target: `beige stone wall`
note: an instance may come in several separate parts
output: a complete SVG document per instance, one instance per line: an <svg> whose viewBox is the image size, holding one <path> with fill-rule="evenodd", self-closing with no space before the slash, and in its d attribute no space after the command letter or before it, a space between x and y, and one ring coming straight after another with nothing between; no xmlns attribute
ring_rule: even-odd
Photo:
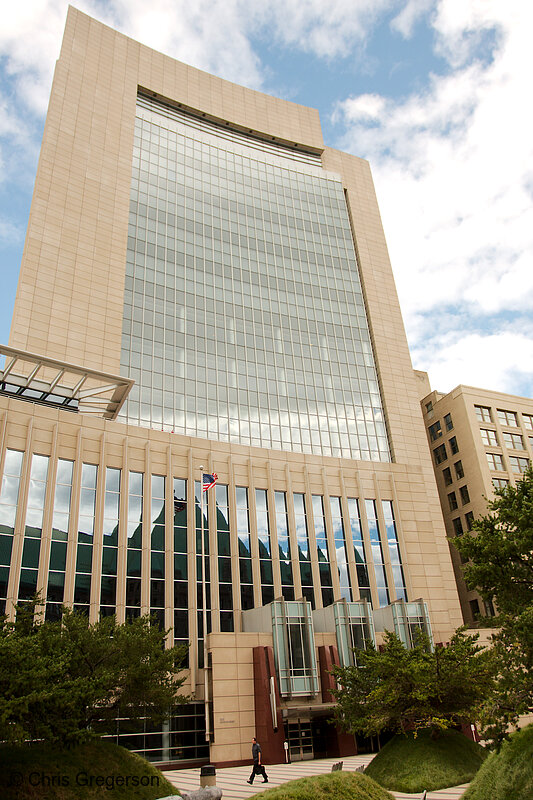
<svg viewBox="0 0 533 800"><path fill-rule="evenodd" d="M426 372L418 370L414 370L415 380L418 390L420 401L428 395L432 392L428 374Z"/></svg>
<svg viewBox="0 0 533 800"><path fill-rule="evenodd" d="M272 646L272 636L264 633L245 633L231 634L210 634L208 643L212 656L214 744L210 748L210 757L213 762L234 761L248 761L251 757L251 738L256 735L253 662L253 648L257 646Z"/></svg>
<svg viewBox="0 0 533 800"><path fill-rule="evenodd" d="M210 749L210 757L213 762L236 761L249 761L251 757L251 740L256 734L254 691L253 647L260 646L272 646L272 635L263 633L212 633L208 639L208 646L212 656L214 741ZM307 707L321 706L321 692L314 698L294 698L287 700L281 699L282 708L303 705ZM322 645L336 645L336 637L333 633L315 633L315 656L318 670L318 648Z"/></svg>

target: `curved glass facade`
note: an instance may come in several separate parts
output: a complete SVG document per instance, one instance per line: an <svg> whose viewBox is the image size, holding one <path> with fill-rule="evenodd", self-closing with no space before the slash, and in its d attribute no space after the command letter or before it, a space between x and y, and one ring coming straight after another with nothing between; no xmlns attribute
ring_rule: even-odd
<svg viewBox="0 0 533 800"><path fill-rule="evenodd" d="M137 381L120 416L129 422L184 434L269 448L382 461L389 461L387 437L347 208L341 178L322 169L319 157L268 144L216 126L140 97L138 102L133 166L121 368Z"/></svg>

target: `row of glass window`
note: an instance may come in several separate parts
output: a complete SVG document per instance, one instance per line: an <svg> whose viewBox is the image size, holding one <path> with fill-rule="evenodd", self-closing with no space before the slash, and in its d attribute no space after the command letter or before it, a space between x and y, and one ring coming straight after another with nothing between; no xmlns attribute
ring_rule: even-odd
<svg viewBox="0 0 533 800"><path fill-rule="evenodd" d="M226 316L222 319L201 307L193 317L180 313L179 307L173 300L167 300L164 308L152 309L149 301L146 307L146 297L137 294L133 299L135 309L127 300L124 306L124 319L135 321L127 326L132 338L132 351L157 356L161 345L156 335L161 338L167 348L174 346L178 349L177 360L184 360L185 352L191 344L198 345L202 342L205 351L205 340L216 342L218 355L231 359L241 359L247 364L254 351L269 353L271 359L275 357L278 365L297 363L302 355L325 358L332 363L372 367L371 348L366 336L366 322L361 318L353 318L352 332L361 330L361 335L344 336L334 333L327 335L308 333L299 324L299 317L290 309L288 328L283 330L273 316L280 316L277 312L270 314L262 303L260 318L252 320L256 300L250 299L248 312L237 313L242 307L242 302L237 304L224 301ZM152 338L135 333L141 323L151 329ZM324 365L313 363L314 371L320 373ZM326 317L328 312L321 305L320 314Z"/></svg>
<svg viewBox="0 0 533 800"><path fill-rule="evenodd" d="M143 213L128 228L129 234L160 246L172 246L173 242L199 238L198 245L202 247L202 240L211 247L220 242L223 246L231 243L237 235L246 235L250 249L268 252L267 247L270 242L288 248L297 260L308 250L313 254L314 248L308 246L320 240L325 249L336 251L347 260L353 260L353 253L350 247L350 227L344 216L338 216L342 209L342 195L337 192L336 202L332 203L325 198L318 198L323 213L313 213L313 198L307 193L288 202L285 194L282 203L276 203L276 195L265 198L238 185L231 191L231 201L215 200L214 186L225 188L223 183L216 181L191 181L192 176L185 171L180 174L180 184L165 178L164 164L158 174L138 180L141 170L133 168L133 186L138 194L153 194L153 200L167 199L167 207L151 217ZM168 208L170 197L176 208L171 212ZM191 187L191 199L187 198L187 184ZM302 208L308 212L304 217L300 216ZM256 204L259 197L262 205Z"/></svg>
<svg viewBox="0 0 533 800"><path fill-rule="evenodd" d="M524 440L521 434L517 434L509 432L502 432L503 442L508 449L525 450ZM483 444L487 446L499 446L498 436L496 430L480 428L480 433ZM530 444L533 444L533 435L529 437Z"/></svg>
<svg viewBox="0 0 533 800"><path fill-rule="evenodd" d="M287 346L293 349L290 355L294 355L296 346L310 348L308 352L314 356L324 356L333 362L341 363L348 358L355 359L352 363L369 366L373 364L371 347L364 328L358 337L352 336L352 330L346 332L344 325L334 326L326 333L320 330L322 323L294 314L274 313L261 308L257 314L254 308L252 314L248 313L238 305L229 310L227 302L215 313L216 306L207 302L196 308L177 306L174 299L170 298L165 301L165 309L169 315L174 311L176 323L175 333L186 333L197 341L206 337L203 332L208 331L210 340L219 332L217 344L221 346L221 355L241 361L250 369L249 350L268 351L277 355L285 355ZM141 352L143 343L147 348L153 347L152 356L169 357L173 354L168 348L175 346L179 337L171 336L163 348L159 342L132 336L132 344L135 352ZM136 291L135 302L140 315L146 307L151 311L154 300ZM164 316L155 315L154 320L154 336L156 327L162 330ZM185 348L182 344L179 355L183 358ZM264 338L263 331L267 332L269 338ZM125 307L128 312L130 307L127 302Z"/></svg>
<svg viewBox="0 0 533 800"><path fill-rule="evenodd" d="M460 499L463 506L468 504L470 500L468 489L467 485L462 485L458 490ZM447 494L449 507L451 511L457 510L458 506L458 500L456 492L454 491Z"/></svg>
<svg viewBox="0 0 533 800"><path fill-rule="evenodd" d="M315 599L320 593L323 606L334 602L332 572L337 569L341 596L351 601L358 596L371 600L369 569L374 570L379 606L390 602L384 552L388 552L396 597L406 597L396 524L391 500L382 501L381 510L386 528L382 531L376 500L364 500L369 535L370 557L368 561L358 499L348 498L346 519L340 497L328 498L332 529L328 537L323 495L312 495L312 519L303 493L294 493L290 509L285 491L274 491L274 506L269 510L269 493L264 489L255 489L255 526L250 525L249 489L239 486L232 501L226 485L217 484L214 499L217 568L221 630L234 630L233 609L254 606L253 553L252 537L256 537L259 559L261 605L274 599L274 563L279 565L283 598L295 600L294 569L299 571L304 596L315 606ZM125 581L126 614L139 615L143 606L141 577L148 578L142 566L144 499L149 490L151 515L143 547L149 547L149 610L164 622L167 539L173 534L174 572L173 577L175 620L181 619L181 629L174 632L177 640L188 641L188 557L187 480L173 478L173 533L166 535L166 477L152 474L148 488L143 473L128 472L126 531L127 555ZM95 555L96 511L98 467L83 463L79 472L79 501L75 543L74 607L87 613L96 589L102 615L116 612L120 526L120 495L124 491L122 470L108 467L104 470L102 537ZM73 530L74 462L58 459L55 479L47 594L49 619L57 615L64 596L68 537ZM37 588L43 520L50 457L34 454L31 460L18 600L29 599ZM0 594L6 597L15 521L21 482L23 455L20 451L6 450L0 498L0 551L2 574ZM201 533L203 527L206 583L210 590L209 535L209 502L203 502L199 481L195 484L197 608L203 609ZM235 502L239 579L232 572L232 539L230 529L230 507ZM314 585L311 529L314 533L320 586ZM292 552L289 519L294 511L297 551ZM276 530L277 552L272 550L271 525ZM356 580L352 584L349 563L355 563ZM240 600L232 596L240 585ZM100 587L92 585L99 573Z"/></svg>
<svg viewBox="0 0 533 800"><path fill-rule="evenodd" d="M525 429L533 430L533 415L524 413L520 413L514 411L501 409L495 409L497 419L501 425L508 427L518 427L522 424ZM487 406L475 405L474 408L476 416L479 422L494 422L494 410Z"/></svg>
<svg viewBox="0 0 533 800"><path fill-rule="evenodd" d="M498 422L502 425L508 427L519 427L521 423L525 429L533 430L533 415L502 409L495 409ZM504 446L508 449L523 451L527 449L522 433L516 433L502 430L501 434ZM510 471L516 474L523 474L527 469L530 463L530 458L506 455L510 467ZM496 472L508 470L502 453L486 452L489 469ZM483 444L488 447L500 446L497 430L480 427L480 434ZM477 420L482 423L494 423L493 410L490 406L474 405ZM496 489L508 484L508 480L493 478L493 484ZM527 436L528 444L533 450L533 435Z"/></svg>
<svg viewBox="0 0 533 800"><path fill-rule="evenodd" d="M453 464L454 470L454 475L452 478L452 473L450 467L445 467L442 472L445 486L451 485L454 480L461 480L464 476L464 470L461 459Z"/></svg>
<svg viewBox="0 0 533 800"><path fill-rule="evenodd" d="M451 456L453 456L459 452L459 448L456 436L451 436L447 443L444 442L438 446L433 451L433 455L436 466L440 464L448 459L448 448Z"/></svg>
<svg viewBox="0 0 533 800"><path fill-rule="evenodd" d="M474 521L474 514L472 511L468 511L464 516L464 525L461 517L457 517L452 520L453 531L453 535L458 536L462 535L465 530L469 531L472 529L472 525Z"/></svg>
<svg viewBox="0 0 533 800"><path fill-rule="evenodd" d="M127 263L126 288L134 294L137 301L142 300L147 308L153 308L155 301L175 305L177 293L189 292L195 300L180 304L178 317L193 319L205 310L214 311L214 305L204 292L210 287L240 294L259 296L265 301L260 308L254 308L255 323L264 318L268 322L282 324L285 331L288 324L267 301L274 290L285 298L286 302L299 308L304 296L316 315L328 300L344 303L355 298L356 302L351 309L353 322L346 324L338 320L326 322L325 331L352 341L351 328L354 321L360 324L361 330L365 330L362 296L360 286L354 283L346 267L347 278L337 274L334 281L327 275L330 269L343 271L343 261L332 261L326 256L323 263L307 270L307 274L285 262L283 268L274 261L263 269L262 258L255 261L251 256L244 261L234 260L229 263L221 263L218 258L214 261L196 253L186 261L176 253L176 263L166 264L165 260L150 253L144 260L145 267L143 271L135 269L134 265L141 266L141 260L137 261L133 253L135 242L131 240ZM291 308L292 327L298 327L302 330L322 334L315 317L300 315ZM231 298L221 301L217 294L217 323L227 303L232 305ZM236 313L240 303L234 304Z"/></svg>
<svg viewBox="0 0 533 800"><path fill-rule="evenodd" d="M442 426L440 420L438 420L428 428L430 436L431 441L435 441L443 435L443 431ZM446 432L447 432L453 429L453 422L450 412L444 416L444 423Z"/></svg>
<svg viewBox="0 0 533 800"><path fill-rule="evenodd" d="M518 474L523 474L527 469L530 463L530 459L524 457L508 456L511 472ZM486 455L490 471L507 471L502 454L487 452Z"/></svg>
<svg viewBox="0 0 533 800"><path fill-rule="evenodd" d="M283 387L287 395L307 400L310 413L320 414L317 405L326 401L338 405L340 411L344 409L343 397L348 401L347 406L353 408L354 401L359 397L364 400L377 396L377 385L375 373L366 363L352 364L350 379L344 379L341 374L343 368L337 361L325 359L331 368L323 370L309 368L307 375L312 376L313 384L309 387L301 387L298 381L299 374L305 371L305 358L273 355L270 362L265 358L244 371L238 371L236 359L217 352L217 365L209 372L206 367L206 350L194 350L182 340L176 350L176 359L154 356L155 342L150 345L144 342L141 350L131 352L129 357L133 374L151 373L152 385L141 388L143 397L149 400L161 395L162 382L168 387L168 377L178 385L185 379L192 381L201 390L200 399L211 389L217 388L223 393L229 388L237 388L254 392L262 391L267 406L270 398L275 398L272 388L278 390ZM268 384L259 383L261 376L268 377ZM361 362L365 360L362 354L358 357ZM200 359L199 352L204 356Z"/></svg>
<svg viewBox="0 0 533 800"><path fill-rule="evenodd" d="M311 166L320 165L320 155L308 152L297 150L231 129L185 113L179 109L166 105L155 99L139 93L137 103L141 119L153 120L160 125L160 136L163 141L177 125L197 131L204 137L213 134L219 139L227 140L233 144L232 149L227 158L239 160L238 156L233 155L234 145L242 145L247 149L254 148L257 152L258 159L263 151L280 159L287 157L293 162L296 158ZM194 151L194 144L199 135L197 132L188 145ZM151 132L151 123L146 129ZM303 168L301 174L306 174Z"/></svg>
<svg viewBox="0 0 533 800"><path fill-rule="evenodd" d="M134 718L120 717L116 719L111 733L109 721L97 721L94 725L95 731L103 738L129 750L152 762L191 761L209 758L209 746L205 739L205 709L202 703L188 703L174 708L168 720L158 724L151 722L148 718L138 717Z"/></svg>

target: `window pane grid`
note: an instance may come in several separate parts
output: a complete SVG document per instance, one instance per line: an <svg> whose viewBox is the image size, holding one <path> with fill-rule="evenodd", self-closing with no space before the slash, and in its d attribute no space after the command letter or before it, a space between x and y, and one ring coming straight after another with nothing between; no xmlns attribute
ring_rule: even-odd
<svg viewBox="0 0 533 800"><path fill-rule="evenodd" d="M368 561L362 531L359 504L358 498L348 498L348 507L353 544L355 553L356 571L360 598L365 599L371 602L371 594L368 570Z"/></svg>
<svg viewBox="0 0 533 800"><path fill-rule="evenodd" d="M187 527L187 479L173 478L174 527L174 644L183 644L189 641L188 601Z"/></svg>
<svg viewBox="0 0 533 800"><path fill-rule="evenodd" d="M120 501L121 477L121 469L107 467L105 474L104 512L103 533L101 592L101 615L110 615L116 613L117 566L118 554L118 540Z"/></svg>
<svg viewBox="0 0 533 800"><path fill-rule="evenodd" d="M144 473L130 471L128 478L129 485L128 490L126 575L126 614L128 618L140 615L141 603L142 537L143 503Z"/></svg>
<svg viewBox="0 0 533 800"><path fill-rule="evenodd" d="M481 422L492 422L491 410L490 407L487 407L475 405L474 407L477 419Z"/></svg>
<svg viewBox="0 0 533 800"><path fill-rule="evenodd" d="M91 590L91 582L96 495L96 490L98 469L96 465L82 463L80 498L80 510L78 522L78 538L76 562L76 570L74 592L74 607L88 616Z"/></svg>
<svg viewBox="0 0 533 800"><path fill-rule="evenodd" d="M23 457L23 452L7 449L5 455L0 496L0 613L3 613L7 592L15 521L18 503Z"/></svg>
<svg viewBox="0 0 533 800"><path fill-rule="evenodd" d="M248 497L248 489L245 487L236 487L236 503L237 525L237 533L239 545L239 565L241 596L241 605L242 611L254 607L251 552L250 531Z"/></svg>
<svg viewBox="0 0 533 800"><path fill-rule="evenodd" d="M29 600L37 591L37 582L43 519L48 472L49 462L49 457L33 454L31 462L30 481L25 522L22 561L22 567L20 575L18 597L19 601Z"/></svg>
<svg viewBox="0 0 533 800"><path fill-rule="evenodd" d="M259 552L262 601L263 605L271 602L274 598L274 588L269 517L268 510L268 498L267 491L263 489L256 489L255 493L256 507L256 516Z"/></svg>
<svg viewBox="0 0 533 800"><path fill-rule="evenodd" d="M164 628L165 588L165 533L166 501L165 497L166 483L165 476L153 474L151 478L151 519L150 540L151 544L150 553L150 613Z"/></svg>
<svg viewBox="0 0 533 800"><path fill-rule="evenodd" d="M300 566L300 574L303 597L311 603L311 608L315 609L315 602L312 572L310 557L309 537L306 508L305 497L304 493L294 493L293 497L296 531L296 535L298 547L298 558Z"/></svg>
<svg viewBox="0 0 533 800"><path fill-rule="evenodd" d="M282 590L283 597L287 600L294 600L294 585L291 558L291 552L288 525L288 519L286 497L285 492L277 491L274 494L276 521L276 525L280 563Z"/></svg>
<svg viewBox="0 0 533 800"><path fill-rule="evenodd" d="M503 410L501 409L497 409L497 413L500 424L505 426L512 427L518 427L517 414L513 411Z"/></svg>
<svg viewBox="0 0 533 800"><path fill-rule="evenodd" d="M352 595L348 565L348 560L340 497L330 497L330 508L335 546L335 550L339 580L341 597L343 597L349 602L353 601Z"/></svg>
<svg viewBox="0 0 533 800"><path fill-rule="evenodd" d="M313 495L312 498L314 523L318 560L323 605L326 606L333 604L333 588L328 544L326 532L326 524L323 503L323 497L320 495Z"/></svg>
<svg viewBox="0 0 533 800"><path fill-rule="evenodd" d="M259 151L252 141L228 139L226 133L177 113L171 115L159 104L140 98L135 129L121 364L136 381L120 415L129 421L185 434L271 448L379 461L390 461L384 417L347 207L341 180L323 171L317 158L311 163L294 162L298 155L277 147ZM166 305L156 301L156 286L174 299ZM295 325L283 326L278 318L288 309ZM328 272L328 292L323 291L324 263ZM216 315L216 303L224 303L224 314ZM215 367L206 371L210 359Z"/></svg>
<svg viewBox="0 0 533 800"><path fill-rule="evenodd" d="M377 513L376 501L372 499L366 499L365 506L369 529L372 556L377 587L378 595L378 601L380 607L388 605L389 601L389 595L387 578L386 574Z"/></svg>
<svg viewBox="0 0 533 800"><path fill-rule="evenodd" d="M397 599L407 600L407 595L401 557L400 552L397 527L394 516L394 511L392 501L386 500L382 500L382 506L385 524L393 577Z"/></svg>
<svg viewBox="0 0 533 800"><path fill-rule="evenodd" d="M229 519L229 509L228 486L223 484L217 484L215 494L217 529L218 563L219 593L220 623L221 631L230 632L234 630L234 612L232 571L231 562L231 545Z"/></svg>

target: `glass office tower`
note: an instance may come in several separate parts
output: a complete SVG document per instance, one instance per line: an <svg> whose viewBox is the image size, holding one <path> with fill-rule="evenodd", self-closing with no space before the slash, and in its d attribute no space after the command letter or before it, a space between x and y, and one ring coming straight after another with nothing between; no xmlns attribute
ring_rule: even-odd
<svg viewBox="0 0 533 800"><path fill-rule="evenodd" d="M319 155L301 153L223 128L141 95L138 99L134 141L121 370L137 381L121 415L129 422L190 435L270 448L368 460L389 461L385 424L346 201L341 176L324 171Z"/></svg>
<svg viewBox="0 0 533 800"><path fill-rule="evenodd" d="M117 739L159 762L208 758L214 763L247 763L251 735L257 735L270 762L284 759L284 734L294 754L324 753L322 727L334 701L328 687L339 649L333 605L348 626L367 625L378 610L396 604L405 618L412 603L425 602L435 642L446 641L461 621L453 574L413 372L368 162L324 145L317 111L221 80L153 51L70 7L51 94L22 263L9 347L0 345L0 609L13 619L16 605L41 590L48 619L58 618L63 603L87 615L90 623L113 613L119 622L148 613L168 631L168 643L189 643L185 690L195 700L156 731L137 719L135 744L118 725ZM332 733L335 756L351 753L355 745ZM202 496L202 471L219 475L217 485ZM203 737L203 723L209 722L209 744Z"/></svg>

